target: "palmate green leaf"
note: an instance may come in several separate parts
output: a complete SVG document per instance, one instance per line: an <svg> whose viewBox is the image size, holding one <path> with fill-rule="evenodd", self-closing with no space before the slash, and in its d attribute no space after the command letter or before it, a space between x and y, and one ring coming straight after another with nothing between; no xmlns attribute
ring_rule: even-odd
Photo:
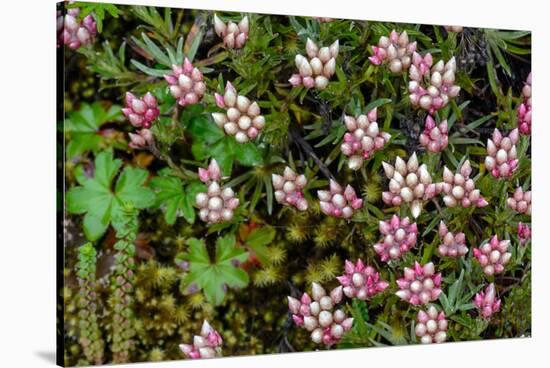
<svg viewBox="0 0 550 368"><path fill-rule="evenodd" d="M101 149L105 139L98 133L102 125L108 122L120 121L122 119L121 108L117 105L112 105L109 109L105 109L100 103L96 102L91 105L84 103L78 111L73 111L69 113L67 118L64 123L64 131L71 136L66 149L67 158L71 158L82 155L88 151L97 152Z"/></svg>
<svg viewBox="0 0 550 368"><path fill-rule="evenodd" d="M206 191L206 187L202 183L197 181L191 183L185 187L180 178L168 175L159 176L152 179L151 186L157 192L156 199L157 205L162 207L165 215L165 221L170 225L174 224L178 216L182 215L188 223L194 224L195 218L195 211L193 207L196 194L202 191Z"/></svg>
<svg viewBox="0 0 550 368"><path fill-rule="evenodd" d="M262 264L269 263L269 258L268 245L272 243L273 239L275 238L276 232L273 227L269 226L263 226L252 231L249 235L245 241L245 244L251 248L254 252Z"/></svg>
<svg viewBox="0 0 550 368"><path fill-rule="evenodd" d="M88 239L93 241L98 239L104 234L112 220L121 214L125 204L129 203L139 209L147 208L153 204L155 199L154 192L145 186L148 174L145 170L129 167L125 168L119 178L113 191L112 184L122 165L122 160L114 159L112 151L101 152L96 158L94 177L86 179L81 178L80 182L82 185L71 188L67 193L67 209L70 213L79 214L85 214L83 225L85 235Z"/></svg>
<svg viewBox="0 0 550 368"><path fill-rule="evenodd" d="M226 292L226 287L239 288L247 286L249 282L249 275L237 265L243 262L248 258L248 253L241 248L236 247L234 234L218 238L216 245L216 253L214 262L212 262L208 253L205 243L201 240L193 238L188 241L189 249L187 253L178 256L177 259L186 260L190 263L189 267L190 273L185 277L184 282L188 292L190 287L196 287L203 291L208 301L215 305L219 305L223 302Z"/></svg>

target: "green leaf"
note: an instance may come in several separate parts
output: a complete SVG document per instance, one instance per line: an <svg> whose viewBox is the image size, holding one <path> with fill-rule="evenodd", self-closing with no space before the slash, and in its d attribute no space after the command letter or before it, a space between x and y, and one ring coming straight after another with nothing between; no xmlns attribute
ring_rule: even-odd
<svg viewBox="0 0 550 368"><path fill-rule="evenodd" d="M260 164L262 160L261 154L257 146L250 142L243 144L237 144L235 148L235 159L241 164L245 166L254 166Z"/></svg>
<svg viewBox="0 0 550 368"><path fill-rule="evenodd" d="M219 140L225 136L222 130L213 122L207 118L203 114L198 116L193 116L188 123L188 130L193 137L204 141L208 143L213 143Z"/></svg>
<svg viewBox="0 0 550 368"><path fill-rule="evenodd" d="M187 222L194 223L195 217L195 212L193 207L195 195L198 191L192 195L189 195L185 189L183 183L179 178L172 176L159 176L152 179L151 184L152 188L156 190L157 205L161 206L165 214L165 221L171 225L175 223L176 219L179 215L183 215ZM201 182L199 186L204 187Z"/></svg>
<svg viewBox="0 0 550 368"><path fill-rule="evenodd" d="M393 102L392 101L392 100L388 98L382 98L374 101L373 101L366 106L364 110L368 113L370 111L375 108L379 107L385 104Z"/></svg>
<svg viewBox="0 0 550 368"><path fill-rule="evenodd" d="M122 160L114 159L111 151L99 153L95 160L95 170L93 178L80 179L81 186L71 188L67 193L67 209L70 213L79 214L85 214L83 224L85 236L90 240L97 240L103 235L114 218L123 215L127 204L141 209L149 207L154 203L155 195L145 184L148 175L147 171L138 168L126 167L120 176L113 191L111 187L115 177L122 165Z"/></svg>
<svg viewBox="0 0 550 368"><path fill-rule="evenodd" d="M66 152L67 158L71 158L82 155L90 151L97 152L109 142L99 133L102 125L109 122L114 122L122 120L121 108L117 105L113 105L107 111L100 103L96 102L92 105L83 103L79 110L70 112L64 123L64 131L70 139L67 145Z"/></svg>
<svg viewBox="0 0 550 368"><path fill-rule="evenodd" d="M124 203L132 203L136 208L141 209L152 206L155 200L155 194L148 188L144 187L146 181L148 176L148 172L142 169L129 167L126 167L118 179L116 186L116 198Z"/></svg>
<svg viewBox="0 0 550 368"><path fill-rule="evenodd" d="M224 300L226 291L226 287L239 288L245 287L249 282L249 275L237 265L243 262L248 258L248 253L241 248L236 247L234 234L218 238L216 245L216 254L214 263L211 261L204 241L193 238L188 241L189 248L188 252L178 257L180 259L190 261L189 274L185 277L184 282L188 291L190 286L196 286L203 291L208 301L215 305L220 305Z"/></svg>
<svg viewBox="0 0 550 368"><path fill-rule="evenodd" d="M131 62L134 66L140 70L148 75L161 78L165 75L170 74L172 70L164 69L154 69L146 66L140 62L136 60L132 59Z"/></svg>
<svg viewBox="0 0 550 368"><path fill-rule="evenodd" d="M273 227L269 226L263 226L252 231L247 238L245 242L256 254L261 263L265 264L269 262L268 254L268 245L272 243L273 239L275 238L276 232Z"/></svg>
<svg viewBox="0 0 550 368"><path fill-rule="evenodd" d="M92 241L98 240L105 232L108 226L108 222L106 222L97 217L89 213L85 215L83 223L83 227L86 238Z"/></svg>
<svg viewBox="0 0 550 368"><path fill-rule="evenodd" d="M231 174L234 158L234 154L237 144L232 137L226 137L220 140L215 144L211 148L211 156L216 159L221 169L224 176L227 176Z"/></svg>

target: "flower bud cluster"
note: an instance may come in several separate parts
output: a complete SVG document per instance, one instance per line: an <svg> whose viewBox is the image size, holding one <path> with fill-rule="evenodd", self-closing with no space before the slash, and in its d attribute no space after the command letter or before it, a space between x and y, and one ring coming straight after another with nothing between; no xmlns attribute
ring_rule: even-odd
<svg viewBox="0 0 550 368"><path fill-rule="evenodd" d="M441 343L445 341L447 337L447 332L448 324L444 311L438 312L436 308L432 305L426 311L420 310L417 315L417 323L415 327L415 335L420 338L421 343L425 344L434 343Z"/></svg>
<svg viewBox="0 0 550 368"><path fill-rule="evenodd" d="M448 231L447 227L443 221L441 221L439 227L439 235L442 241L438 248L438 253L442 256L454 257L458 257L466 255L468 251L468 247L466 245L466 241L465 234L461 232L454 234Z"/></svg>
<svg viewBox="0 0 550 368"><path fill-rule="evenodd" d="M133 126L137 128L144 128L148 129L152 127L152 122L159 116L160 112L158 107L156 98L148 91L142 98L139 98L130 92L126 92L125 99L125 106L122 110L123 114L127 117Z"/></svg>
<svg viewBox="0 0 550 368"><path fill-rule="evenodd" d="M522 92L523 101L519 107L517 115L518 115L518 125L520 133L526 135L530 135L531 133L532 108L531 104L532 94L532 75L530 72L524 86Z"/></svg>
<svg viewBox="0 0 550 368"><path fill-rule="evenodd" d="M436 185L432 183L432 178L425 164L419 165L416 153L412 154L407 163L399 157L396 158L395 167L385 162L382 163L385 173L389 180L389 191L383 192L382 199L386 204L394 206L399 206L403 203L410 205L413 217L418 217L422 209L423 202L432 198L437 194L436 189Z"/></svg>
<svg viewBox="0 0 550 368"><path fill-rule="evenodd" d="M485 165L488 171L496 178L510 178L514 172L518 167L518 163L516 143L517 143L519 138L518 129L516 128L511 131L507 136L503 136L498 129L495 129L492 135L492 139L488 139L487 146L487 155L485 159Z"/></svg>
<svg viewBox="0 0 550 368"><path fill-rule="evenodd" d="M375 152L382 149L386 143L391 139L391 134L380 131L377 121L377 109L375 108L366 115L362 114L355 117L344 115L345 124L348 131L344 136L344 141L341 146L341 150L343 154L350 157L348 164L349 168L353 170L358 170L362 165L364 160L369 158Z"/></svg>
<svg viewBox="0 0 550 368"><path fill-rule="evenodd" d="M154 139L153 134L150 129L145 129L138 130L137 133L129 133L130 140L129 147L135 149L145 149L149 147L154 144Z"/></svg>
<svg viewBox="0 0 550 368"><path fill-rule="evenodd" d="M272 181L274 189L275 189L274 196L277 202L284 205L288 205L296 207L299 211L304 211L308 209L308 203L303 194L303 189L307 184L307 180L304 174L297 175L291 168L287 166L284 171L283 175L272 174Z"/></svg>
<svg viewBox="0 0 550 368"><path fill-rule="evenodd" d="M215 94L216 103L218 107L226 109L226 113L211 113L215 122L227 135L234 136L237 142L244 143L256 138L265 125L265 120L264 116L260 114L260 108L257 102L252 102L245 96L238 95L234 86L227 81L224 95Z"/></svg>
<svg viewBox="0 0 550 368"><path fill-rule="evenodd" d="M401 219L396 215L392 216L391 220L379 222L379 231L383 237L378 243L374 245L374 249L384 263L390 260L394 260L398 259L416 245L417 240L418 230L416 223L411 223L408 217Z"/></svg>
<svg viewBox="0 0 550 368"><path fill-rule="evenodd" d="M434 153L441 152L448 146L448 129L447 120L443 120L438 126L435 121L430 114L428 115L425 122L424 131L420 135L419 140L420 144L424 147L429 151Z"/></svg>
<svg viewBox="0 0 550 368"><path fill-rule="evenodd" d="M409 70L409 98L412 106L417 107L418 106L432 114L436 111L447 105L451 99L457 96L460 91L460 87L455 84L456 62L453 56L446 64L442 59L432 67L433 59L429 53L423 57L415 52L412 58L412 64Z"/></svg>
<svg viewBox="0 0 550 368"><path fill-rule="evenodd" d="M368 58L372 64L377 65L384 63L388 64L391 72L398 73L408 69L411 64L411 57L416 50L417 44L416 42L410 42L406 31L399 33L394 30L392 30L389 37L384 36L380 37L379 41L377 46L371 46L374 55Z"/></svg>
<svg viewBox="0 0 550 368"><path fill-rule="evenodd" d="M527 241L531 239L531 229L528 224L525 224L519 221L518 226L518 235L520 242L520 244L524 246L527 242Z"/></svg>
<svg viewBox="0 0 550 368"><path fill-rule="evenodd" d="M305 292L299 300L289 296L288 299L288 305L294 322L297 326L302 327L311 333L311 338L314 343L330 346L336 343L341 339L345 332L350 330L353 324L353 318L348 318L342 309L335 309L336 305L341 302L343 295L342 286L335 288L328 295L323 287L316 283L312 283L312 298Z"/></svg>
<svg viewBox="0 0 550 368"><path fill-rule="evenodd" d="M233 190L229 187L222 189L219 183L221 180L221 173L220 168L215 159L212 159L207 169L199 168L199 179L208 186L207 192L201 192L196 195L196 205L200 208L199 215L202 221L210 223L217 223L232 220L234 210L239 204L239 199L235 197Z"/></svg>
<svg viewBox="0 0 550 368"><path fill-rule="evenodd" d="M520 214L531 215L531 197L532 199L531 191L523 191L522 187L517 187L512 197L507 198L507 205L512 209Z"/></svg>
<svg viewBox="0 0 550 368"><path fill-rule="evenodd" d="M223 42L226 48L233 49L241 49L245 44L248 38L249 30L249 21L247 16L243 17L241 21L237 24L231 21L226 24L216 15L214 15L214 26L216 34L223 39Z"/></svg>
<svg viewBox="0 0 550 368"><path fill-rule="evenodd" d="M330 190L319 190L318 195L320 202L321 211L325 214L330 216L348 219L352 217L355 210L362 208L363 204L363 200L357 197L355 190L349 185L346 186L345 190L335 181L331 179L330 182Z"/></svg>
<svg viewBox="0 0 550 368"><path fill-rule="evenodd" d="M171 95L176 99L179 105L184 106L198 103L202 98L206 91L206 85L203 80L203 74L198 68L194 67L188 58L186 57L182 66L176 65L172 65L172 74L163 76L168 83Z"/></svg>
<svg viewBox="0 0 550 368"><path fill-rule="evenodd" d="M444 29L448 32L456 33L460 33L463 32L463 27L461 26L444 26Z"/></svg>
<svg viewBox="0 0 550 368"><path fill-rule="evenodd" d="M192 344L180 344L179 347L185 356L190 359L203 359L217 357L221 357L221 348L223 341L221 335L214 329L211 326L205 319L201 329L200 335L195 335Z"/></svg>
<svg viewBox="0 0 550 368"><path fill-rule="evenodd" d="M480 194L480 190L475 188L475 183L470 177L472 170L469 160L466 160L459 169L459 171L454 175L445 165L443 175L443 182L437 184L437 190L443 193L443 200L446 206L451 208L459 205L466 209L471 206L484 207L488 205L488 203Z"/></svg>
<svg viewBox="0 0 550 368"><path fill-rule="evenodd" d="M80 8L69 8L64 17L61 12L57 12L57 23L58 45L59 46L63 44L74 50L79 48L83 45L91 44L97 34L97 25L92 15L88 15L79 22L78 19L80 12Z"/></svg>
<svg viewBox="0 0 550 368"><path fill-rule="evenodd" d="M302 85L308 89L315 87L316 89L321 90L325 89L329 83L329 79L334 75L336 67L336 60L339 50L339 41L337 40L328 47L323 47L319 48L312 40L308 38L306 45L307 58L300 54L296 55L295 63L299 73L293 74L288 81L295 87Z"/></svg>
<svg viewBox="0 0 550 368"><path fill-rule="evenodd" d="M413 268L404 267L404 277L396 280L400 290L396 292L397 296L413 305L424 305L432 301L437 300L442 291L441 288L441 273L435 274L434 264L431 262L422 266L416 261Z"/></svg>
<svg viewBox="0 0 550 368"><path fill-rule="evenodd" d="M510 242L509 240L503 240L499 241L497 235L494 235L490 240L482 245L478 248L474 248L473 251L474 255L482 267L485 274L489 276L494 274L503 272L506 264L510 261L512 254L509 250Z"/></svg>
<svg viewBox="0 0 550 368"><path fill-rule="evenodd" d="M380 279L380 275L372 266L365 266L360 258L355 265L351 261L347 260L345 262L345 274L336 278L343 287L344 294L349 298L356 298L360 300L366 300L385 290L389 285L389 283Z"/></svg>
<svg viewBox="0 0 550 368"><path fill-rule="evenodd" d="M312 17L315 19L319 22L322 23L328 23L333 21L335 19L328 17Z"/></svg>
<svg viewBox="0 0 550 368"><path fill-rule="evenodd" d="M493 282L486 287L485 291L481 291L476 294L473 301L475 305L480 311L481 316L485 318L489 318L492 314L498 312L500 309L501 304L501 300L496 297L496 291Z"/></svg>

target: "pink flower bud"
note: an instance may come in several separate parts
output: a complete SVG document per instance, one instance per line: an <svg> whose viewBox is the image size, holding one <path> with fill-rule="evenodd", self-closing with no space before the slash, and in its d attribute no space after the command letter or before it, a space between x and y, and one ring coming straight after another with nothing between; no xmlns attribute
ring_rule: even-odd
<svg viewBox="0 0 550 368"><path fill-rule="evenodd" d="M424 344L433 343L441 343L445 341L447 336L446 332L448 327L448 323L445 316L444 312L438 312L434 306L431 306L425 311L420 310L417 315L417 323L415 327L415 335L420 338L420 342Z"/></svg>
<svg viewBox="0 0 550 368"><path fill-rule="evenodd" d="M239 199L234 197L234 193L232 189L228 187L221 190L219 182L221 179L221 172L216 160L212 159L207 169L201 168L198 171L200 180L208 185L208 190L197 194L195 203L199 210L199 217L204 221L210 223L216 223L226 221L230 221L233 217L234 210L239 204Z"/></svg>
<svg viewBox="0 0 550 368"><path fill-rule="evenodd" d="M379 230L383 238L378 243L374 245L375 252L379 255L382 261L386 262L400 258L403 254L407 252L416 245L416 240L418 232L416 224L410 222L408 217L401 219L395 214L389 221L381 221L379 225Z"/></svg>
<svg viewBox="0 0 550 368"><path fill-rule="evenodd" d="M473 252L475 257L482 267L485 274L489 276L494 274L503 272L505 266L510 260L512 253L508 252L510 243L510 240L505 240L499 241L495 234L488 242L483 244L478 248L474 248Z"/></svg>
<svg viewBox="0 0 550 368"><path fill-rule="evenodd" d="M434 265L430 262L423 266L416 262L413 269L405 267L404 272L404 277L397 280L398 285L400 289L396 294L402 299L414 305L428 304L431 301L437 300L441 292L441 274L435 274Z"/></svg>
<svg viewBox="0 0 550 368"><path fill-rule="evenodd" d="M272 181L275 191L274 195L277 202L286 205L290 205L296 207L298 210L303 211L307 210L308 205L301 190L307 185L307 178L303 175L297 175L291 168L287 166L284 171L284 176L273 174L272 177Z"/></svg>
<svg viewBox="0 0 550 368"><path fill-rule="evenodd" d="M515 191L513 196L507 199L507 205L513 210L521 214L527 215L531 216L531 191L524 192L521 187L517 187Z"/></svg>
<svg viewBox="0 0 550 368"><path fill-rule="evenodd" d="M355 265L351 261L346 261L345 266L345 274L336 278L344 288L342 289L345 295L349 298L357 298L361 300L365 300L385 290L389 285L387 281L380 280L380 275L370 266L365 267L360 258Z"/></svg>
<svg viewBox="0 0 550 368"><path fill-rule="evenodd" d="M238 25L230 21L229 23L225 23L216 15L214 15L214 28L217 35L222 38L224 43L225 47L232 49L232 48L239 49L243 47L248 37L249 28L249 24L248 17L246 16L242 18Z"/></svg>
<svg viewBox="0 0 550 368"><path fill-rule="evenodd" d="M378 46L371 46L374 55L368 58L375 65L387 64L392 73L400 73L407 70L410 66L413 53L416 48L416 42L409 43L409 39L406 31L398 33L394 30L390 33L389 37L383 36L379 39Z"/></svg>
<svg viewBox="0 0 550 368"><path fill-rule="evenodd" d="M473 302L480 311L480 313L484 318L488 318L494 313L498 312L500 309L501 301L496 296L495 285L492 283L487 286L486 291L482 291L475 295Z"/></svg>
<svg viewBox="0 0 550 368"><path fill-rule="evenodd" d="M166 75L164 77L170 87L170 91L172 95L177 101L179 105L184 106L197 103L201 100L204 94L205 90L204 82L202 82L202 74L196 67L195 69L189 59L185 58L184 62L182 66L176 65L172 65L172 74Z"/></svg>
<svg viewBox="0 0 550 368"><path fill-rule="evenodd" d="M503 136L498 129L495 129L493 133L492 140L489 138L487 145L487 155L485 159L485 165L495 178L510 178L517 168L518 166L517 153L515 144L519 138L519 134L517 129L512 130L507 137Z"/></svg>
<svg viewBox="0 0 550 368"><path fill-rule="evenodd" d="M307 58L299 54L295 56L295 63L298 70L298 74L293 74L289 80L292 86L295 87L302 85L307 89L314 88L321 90L328 86L329 80L335 72L336 64L336 59L339 47L338 41L334 42L330 47L325 47L319 48L309 37L306 43L306 50Z"/></svg>
<svg viewBox="0 0 550 368"><path fill-rule="evenodd" d="M347 186L345 192L343 189L338 183L331 179L330 184L330 191L318 191L318 195L320 202L321 211L330 216L348 219L352 217L354 210L360 209L362 206L362 200L358 198L354 190L351 186Z"/></svg>
<svg viewBox="0 0 550 368"><path fill-rule="evenodd" d="M349 168L353 170L359 170L365 159L370 157L375 152L382 149L386 143L390 140L391 136L387 133L379 130L376 120L377 116L377 110L373 109L366 115L360 115L355 117L345 116L344 120L348 132L344 136L344 141L341 146L342 153L350 157L348 164Z"/></svg>
<svg viewBox="0 0 550 368"><path fill-rule="evenodd" d="M520 242L521 246L525 246L527 242L531 239L531 230L529 226L520 222L519 224L518 222L518 235Z"/></svg>
<svg viewBox="0 0 550 368"><path fill-rule="evenodd" d="M201 335L195 335L192 344L179 344L180 349L187 358L192 359L199 359L212 358L217 356L221 356L221 346L223 342L220 334L210 326L206 320L205 320L201 329Z"/></svg>

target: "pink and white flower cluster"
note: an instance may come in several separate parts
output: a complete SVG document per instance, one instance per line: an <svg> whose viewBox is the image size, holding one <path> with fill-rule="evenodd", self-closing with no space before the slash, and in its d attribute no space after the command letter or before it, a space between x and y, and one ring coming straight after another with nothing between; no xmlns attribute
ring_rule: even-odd
<svg viewBox="0 0 550 368"><path fill-rule="evenodd" d="M355 210L362 208L363 204L363 200L357 197L355 190L349 185L346 186L345 190L335 181L331 178L330 183L330 190L318 190L318 197L320 201L320 208L323 213L330 216L348 219L352 217Z"/></svg>
<svg viewBox="0 0 550 368"><path fill-rule="evenodd" d="M527 242L527 241L531 239L531 229L528 224L525 224L519 221L518 226L518 235L520 242L520 244L524 246Z"/></svg>
<svg viewBox="0 0 550 368"><path fill-rule="evenodd" d="M394 30L392 30L389 37L384 36L380 37L379 41L377 46L371 46L374 55L368 58L375 65L380 65L383 63L387 63L391 72L398 73L408 69L411 64L411 57L416 50L417 44L416 42L410 42L406 31L399 33Z"/></svg>
<svg viewBox="0 0 550 368"><path fill-rule="evenodd" d="M201 329L200 335L195 335L192 344L180 344L179 347L185 356L190 359L201 359L219 357L221 356L221 348L223 341L221 335L214 329L211 326L205 319Z"/></svg>
<svg viewBox="0 0 550 368"><path fill-rule="evenodd" d="M443 120L438 126L435 121L431 115L427 115L425 123L424 130L420 135L419 140L420 144L424 147L429 151L434 153L441 152L448 146L448 129L447 120Z"/></svg>
<svg viewBox="0 0 550 368"><path fill-rule="evenodd" d="M328 23L333 21L335 19L328 17L312 17L315 19L319 22L322 23Z"/></svg>
<svg viewBox="0 0 550 368"><path fill-rule="evenodd" d="M480 311L481 315L485 318L489 318L493 314L499 311L501 304L501 300L496 297L496 291L493 282L486 287L485 291L481 291L475 295L473 302Z"/></svg>
<svg viewBox="0 0 550 368"><path fill-rule="evenodd" d="M499 130L495 129L492 135L492 139L488 139L487 146L487 155L485 159L485 166L495 178L507 178L511 177L518 167L519 162L517 156L517 151L516 144L519 139L518 129L516 128L511 131L507 136L503 136Z"/></svg>
<svg viewBox="0 0 550 368"><path fill-rule="evenodd" d="M128 119L133 126L139 129L136 133L129 133L130 140L129 147L136 149L144 149L154 144L154 139L153 134L150 129L154 120L159 116L160 112L155 98L149 91L140 99L130 92L126 92L125 99L125 106L122 110L122 112Z"/></svg>
<svg viewBox="0 0 550 368"><path fill-rule="evenodd" d="M305 292L299 300L289 296L288 299L288 305L294 322L298 327L302 327L311 332L311 338L314 343L330 346L340 341L345 332L350 330L353 324L353 318L348 318L342 309L335 309L336 305L341 302L343 295L342 286L335 288L328 295L323 287L316 283L312 283L312 298Z"/></svg>
<svg viewBox="0 0 550 368"><path fill-rule="evenodd" d="M416 261L413 268L404 267L404 277L396 280L400 290L396 292L397 296L413 305L424 305L432 301L437 300L442 291L441 288L441 273L435 275L435 268L432 262L428 263L423 266Z"/></svg>
<svg viewBox="0 0 550 368"><path fill-rule="evenodd" d="M408 89L410 94L409 97L412 106L421 108L427 111L431 114L447 105L451 99L456 97L460 91L460 87L455 84L456 62L454 57L445 63L442 59L432 67L433 59L430 52L423 57L419 54L415 52L412 58L412 64L409 70L409 77L410 79Z"/></svg>
<svg viewBox="0 0 550 368"><path fill-rule="evenodd" d="M206 85L203 80L203 74L198 68L194 67L189 59L185 58L183 65L172 65L172 74L164 75L165 80L168 82L171 95L176 99L179 105L184 106L197 103L202 100L202 98L206 91Z"/></svg>
<svg viewBox="0 0 550 368"><path fill-rule="evenodd" d="M531 191L523 191L522 187L517 187L512 197L507 198L507 205L512 209L520 214L531 215L531 202L532 196Z"/></svg>
<svg viewBox="0 0 550 368"><path fill-rule="evenodd" d="M211 113L215 122L227 135L234 136L236 141L240 143L245 143L257 137L265 125L265 120L264 116L260 114L260 108L257 102L252 102L245 96L238 95L234 86L227 81L224 95L215 94L216 103L218 107L226 109L226 113Z"/></svg>
<svg viewBox="0 0 550 368"><path fill-rule="evenodd" d="M247 16L243 17L239 23L237 24L231 21L226 24L216 15L214 15L214 26L216 34L223 39L223 42L226 48L231 49L241 49L245 44L248 38L249 30L249 21Z"/></svg>
<svg viewBox="0 0 550 368"><path fill-rule="evenodd" d="M480 195L480 190L475 188L474 180L470 178L472 170L469 160L466 160L454 175L445 165L443 175L443 182L436 184L441 187L437 190L443 193L443 200L446 206L451 208L459 205L466 209L471 206L480 207L484 207L488 205L488 202Z"/></svg>
<svg viewBox="0 0 550 368"><path fill-rule="evenodd" d="M308 38L306 45L307 58L300 54L296 55L295 63L299 73L293 74L289 80L292 86L296 87L302 85L308 89L315 88L319 90L323 90L328 86L329 80L335 73L336 65L336 60L339 50L339 41L337 40L328 47L323 47L319 48L312 40Z"/></svg>
<svg viewBox="0 0 550 368"><path fill-rule="evenodd" d="M356 298L360 300L366 300L385 290L389 286L388 282L380 279L380 275L372 266L365 266L361 259L358 259L356 264L348 260L345 261L345 273L341 276L337 277L337 279L343 287L343 293L349 298Z"/></svg>
<svg viewBox="0 0 550 368"><path fill-rule="evenodd" d="M425 164L419 165L416 153L412 154L407 163L399 157L396 158L395 167L385 162L382 163L385 173L389 180L389 191L382 192L382 199L386 204L394 206L399 206L404 203L410 206L414 218L417 218L422 210L423 202L432 198L436 195L436 185L432 183L432 178Z"/></svg>
<svg viewBox="0 0 550 368"><path fill-rule="evenodd" d="M71 49L77 49L84 45L88 45L93 42L97 33L97 25L92 15L88 15L78 22L78 18L80 13L80 8L71 8L66 11L65 17L60 10L57 13L57 22L58 46L63 44L66 45Z"/></svg>
<svg viewBox="0 0 550 368"><path fill-rule="evenodd" d="M367 159L375 152L382 149L386 143L390 140L391 136L389 133L380 131L377 121L377 109L375 108L368 113L353 117L345 115L344 119L347 131L344 136L344 141L341 146L341 150L344 155L349 156L348 167L354 171L360 169L365 159Z"/></svg>
<svg viewBox="0 0 550 368"><path fill-rule="evenodd" d="M234 210L239 204L239 199L235 197L233 190L228 187L222 189L219 183L221 180L221 172L216 160L212 159L207 169L199 168L198 172L200 180L208 186L207 192L201 192L196 195L196 205L200 208L199 216L202 221L210 223L217 223L231 220L233 217Z"/></svg>
<svg viewBox="0 0 550 368"><path fill-rule="evenodd" d="M468 251L468 246L467 248L465 235L462 231L454 235L452 232L448 231L447 227L443 221L441 221L439 227L439 235L442 240L442 244L438 245L438 253L442 256L454 257L458 257L466 255Z"/></svg>
<svg viewBox="0 0 550 368"><path fill-rule="evenodd" d="M531 135L532 108L531 104L532 96L532 75L530 72L522 91L523 102L519 106L517 115L518 117L518 125L520 133L526 135Z"/></svg>
<svg viewBox="0 0 550 368"><path fill-rule="evenodd" d="M129 133L130 140L129 147L135 149L145 149L149 147L154 144L154 138L153 134L150 129L143 128L137 131L137 133Z"/></svg>
<svg viewBox="0 0 550 368"><path fill-rule="evenodd" d="M299 211L304 211L308 209L308 203L303 194L303 190L307 183L307 179L304 174L297 175L289 166L285 167L283 175L272 174L272 181L274 189L275 189L274 196L277 202L284 205L288 205L296 207Z"/></svg>
<svg viewBox="0 0 550 368"><path fill-rule="evenodd" d="M398 259L416 245L417 240L418 230L416 223L411 223L408 217L401 219L396 214L389 220L379 222L379 231L383 237L378 243L374 245L374 249L384 263L390 260L394 260Z"/></svg>
<svg viewBox="0 0 550 368"><path fill-rule="evenodd" d="M130 92L126 92L125 99L125 106L122 110L123 114L127 117L133 126L137 128L144 128L148 129L152 127L152 122L159 116L160 112L158 107L156 98L148 91L141 99Z"/></svg>
<svg viewBox="0 0 550 368"><path fill-rule="evenodd" d="M463 32L463 26L450 26L446 25L448 26L444 26L444 29L448 32L456 33L460 33Z"/></svg>
<svg viewBox="0 0 550 368"><path fill-rule="evenodd" d="M417 337L419 337L422 344L439 343L446 341L448 324L444 311L438 312L435 306L431 305L426 311L420 310L417 315L417 323L415 327L415 333Z"/></svg>
<svg viewBox="0 0 550 368"><path fill-rule="evenodd" d="M490 240L482 245L478 248L474 248L473 251L474 255L482 267L485 274L489 276L503 272L506 264L510 261L512 254L509 250L510 242L509 240L503 240L499 241L497 235L494 235Z"/></svg>

